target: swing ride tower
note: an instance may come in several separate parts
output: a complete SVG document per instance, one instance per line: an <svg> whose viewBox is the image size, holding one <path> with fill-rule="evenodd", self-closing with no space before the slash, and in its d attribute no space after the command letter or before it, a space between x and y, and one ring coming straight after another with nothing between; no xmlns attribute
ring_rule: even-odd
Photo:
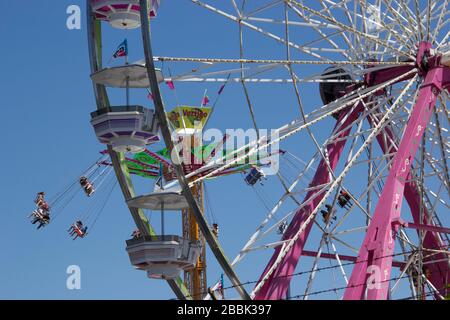
<svg viewBox="0 0 450 320"><path fill-rule="evenodd" d="M446 17L450 14L449 1L396 1L380 0L354 1L288 0L272 2L185 0L204 14L211 14L236 25L239 37L238 58L189 57L153 56L150 26L159 8L159 0L88 1L88 28L92 75L97 106L100 111L110 107L106 86L123 87L123 73L130 87L150 89L160 136L169 154L178 147L172 133L176 130L163 103L161 83L168 82L210 85L224 82L234 84L238 108L246 109L250 125L258 129L259 109L266 112L266 123L276 128L276 136L262 136L233 152L236 157L231 161L225 156L191 167L184 165L177 151L174 159L163 159L175 176L166 186L177 190L169 195L183 202L181 210L182 240L171 245L201 246L200 253L193 262L184 257L173 260L189 267L176 269L185 276L163 277L179 299L215 299L207 291L219 289L219 282L207 283L206 258L209 269L214 263L228 279L230 287L242 299L309 299L314 297L344 299L396 299L444 299L450 295L450 221L447 214L450 207L449 140L450 34ZM294 149L302 155L293 173L282 164L278 173L268 178L264 185L274 184L271 195L277 197L249 237L243 240L243 245L233 260L229 260L219 241L230 241L215 235L205 214L204 183L210 179L246 170L237 166L238 160L249 157L275 143L286 143L289 155ZM130 156L128 152L140 151L158 157L151 149L154 139L140 139L138 147L120 130L101 131L97 132L125 135L119 148L112 146L117 139L105 135L100 141L107 144L111 162L134 221L144 237L141 245L149 247L153 238L164 239L158 236L144 213L145 202L161 195L156 192L147 196L136 196L132 176L156 178L154 163ZM127 29L140 27L146 64L125 66L126 72L110 73L102 64L102 20L116 28ZM259 40L282 44L271 50L265 50L266 59L246 58L247 47L257 45ZM276 108L255 108L254 96L263 94L269 100L275 84L292 89L272 94L277 98ZM165 77L158 64L183 64L190 71ZM252 281L242 282L236 270L239 264ZM293 116L287 121L278 118L277 108ZM324 207L331 208L326 220L317 219ZM161 10L175 10L168 1ZM248 225L235 226L243 234ZM344 205L340 204L342 194L348 195ZM193 142L194 137L186 134L186 140ZM206 257L206 245L212 254ZM277 234L282 224L288 226ZM317 97L308 94L317 90ZM403 198L408 205L402 207Z"/></svg>
<svg viewBox="0 0 450 320"><path fill-rule="evenodd" d="M204 238L201 233L194 214L191 209L184 209L182 212L183 237L190 239L192 241L199 241L202 245L202 250L195 267L192 270L184 271L184 282L191 295L194 300L202 300L207 292L207 278L206 249L206 243ZM191 188L191 192L196 200L200 205L202 212L204 212L203 187L203 183L199 183Z"/></svg>

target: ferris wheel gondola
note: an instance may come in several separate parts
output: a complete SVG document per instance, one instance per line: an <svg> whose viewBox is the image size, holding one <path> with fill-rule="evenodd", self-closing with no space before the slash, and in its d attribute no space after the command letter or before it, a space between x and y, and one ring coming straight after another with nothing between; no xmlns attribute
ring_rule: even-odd
<svg viewBox="0 0 450 320"><path fill-rule="evenodd" d="M97 19L104 20L110 23L114 28L123 29L132 29L140 27L140 7L139 0L93 0L89 2L92 6L92 9L95 14ZM149 7L149 17L156 17L159 6L160 0L152 0L148 3Z"/></svg>

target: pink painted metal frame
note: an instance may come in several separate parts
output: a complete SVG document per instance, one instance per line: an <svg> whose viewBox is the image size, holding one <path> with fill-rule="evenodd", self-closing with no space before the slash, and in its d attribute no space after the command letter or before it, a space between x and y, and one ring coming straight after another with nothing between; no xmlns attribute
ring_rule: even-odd
<svg viewBox="0 0 450 320"><path fill-rule="evenodd" d="M420 225L420 194L417 185L411 181L412 177L409 173L405 185L404 196L409 206L414 222L414 224L402 222L401 218L393 219L393 224L398 224L406 227L410 226L412 228L422 226L424 230L433 231L426 233L423 243L424 248L439 250L444 249L444 246L435 232L445 232L445 228L442 230L439 228L428 226L428 218L429 214L426 207L424 208L423 215L424 226ZM448 283L450 279L450 274L448 266L448 262L445 261L446 256L443 254L436 254L425 260L429 262L438 261L435 263L430 263L426 265L431 270L431 282L435 288L445 288L446 283ZM394 144L394 137L389 125L384 129L387 139L384 139L382 134L380 134L376 137L382 151L386 154L390 154L395 152L397 148ZM375 125L372 118L368 117L368 121L372 126Z"/></svg>
<svg viewBox="0 0 450 320"><path fill-rule="evenodd" d="M450 70L439 65L439 58L435 58L433 68L427 71L421 69L426 79L420 90L418 99L410 118L404 136L393 161L393 165L380 198L360 252L347 289L344 298L349 299L365 299L368 275L367 270L378 267L383 277L367 291L367 299L386 299L388 295L389 282L392 265L392 255L394 251L394 236L398 230L402 199L404 194L411 209L414 220L417 224L419 214L418 210L420 198L416 186L411 183L405 183L410 173L410 166L421 140L424 131L430 119L437 97L441 90L450 86ZM269 300L282 299L286 296L293 273L300 257L303 253L304 246L313 225L309 224L305 230L255 296L259 300L265 299ZM309 191L305 198L306 206L298 210L283 237L283 241L292 238L323 197L319 190ZM448 282L449 276L447 262L432 264L432 282L436 288L442 288ZM332 144L327 147L331 170L335 169L346 143L346 138ZM309 187L313 187L329 182L328 168L323 158ZM412 68L393 68L371 79L365 79L373 84L386 81L406 72ZM350 127L340 134L340 139L348 136L351 130L351 126L363 108L355 108L342 125L337 123L334 132L338 132L340 128ZM429 248L439 249L441 245L434 233L428 232L425 238L424 245ZM431 45L421 42L417 58L417 65L421 66L423 57ZM278 258L281 248L277 247L272 257L261 276L260 281ZM385 154L392 146L385 150L380 134L377 138ZM342 112L339 119L341 121L345 114Z"/></svg>
<svg viewBox="0 0 450 320"><path fill-rule="evenodd" d="M424 73L425 79L420 89L416 104L413 109L401 142L393 160L392 166L365 237L363 244L360 249L357 261L354 268L344 295L344 299L357 300L363 299L380 300L388 298L391 272L395 241L395 236L398 231L399 225L395 222L399 219L406 182L410 173L411 165L433 111L437 98L444 86L444 78L448 78L449 69L441 66L437 66ZM415 219L418 210L412 210ZM410 189L406 194L414 192ZM415 194L412 198L416 198Z"/></svg>

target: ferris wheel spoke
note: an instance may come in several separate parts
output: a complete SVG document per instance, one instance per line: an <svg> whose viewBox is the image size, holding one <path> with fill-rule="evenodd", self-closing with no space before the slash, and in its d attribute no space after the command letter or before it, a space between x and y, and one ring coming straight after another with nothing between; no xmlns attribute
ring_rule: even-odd
<svg viewBox="0 0 450 320"><path fill-rule="evenodd" d="M378 184L377 183L382 180L382 173L389 169L391 161L384 164L381 160L375 169L376 176L372 179L366 189L361 192L358 200L362 201L366 194L372 191L376 192L378 199L381 193L381 189ZM343 216L337 221L335 225L330 232L333 234L336 234L336 230L342 226L346 221L349 217L353 209L355 209L355 206L353 206L348 210L347 210ZM367 221L371 221L371 216L366 213ZM380 188L377 192L376 188ZM381 168L379 167L384 166Z"/></svg>
<svg viewBox="0 0 450 320"><path fill-rule="evenodd" d="M244 18L249 18L268 9L272 8L277 5L281 5L283 2L283 0L276 0L252 11L244 14Z"/></svg>
<svg viewBox="0 0 450 320"><path fill-rule="evenodd" d="M338 261L339 268L343 277L345 284L348 284L348 278L344 268L343 267L340 256L338 253L335 245L331 238L330 237L329 241L333 250L337 263Z"/></svg>
<svg viewBox="0 0 450 320"><path fill-rule="evenodd" d="M312 287L312 284L315 277L318 266L319 260L321 257L322 251L325 244L327 240L328 236L327 234L323 234L318 248L316 256L314 258L313 265L309 274L309 276L308 280L304 294L304 300L308 300L308 295Z"/></svg>
<svg viewBox="0 0 450 320"><path fill-rule="evenodd" d="M309 17L302 14L298 9L294 7L293 11L297 12L306 22L299 21L293 20L285 21L287 20L280 20L268 18L256 17L252 17L244 16L243 19L248 21L265 23L280 24L287 24L290 26L306 27L315 29L316 30L320 30L324 29L325 30L330 29L334 31L338 30L338 32L342 32L339 27L329 24L324 23L322 22L309 19ZM328 38L336 34L331 34L327 35L323 32L323 36ZM316 42L320 41L319 39L312 42Z"/></svg>
<svg viewBox="0 0 450 320"><path fill-rule="evenodd" d="M333 259L337 262L337 268L338 266L343 279L346 286L348 283L348 278L343 265L341 261L341 255L339 254L333 241L334 237L327 235L325 242L328 252L327 256L329 260L331 258L331 254L329 254L329 245L331 245L334 255ZM309 271L309 276L305 291L304 290L303 299L308 300L313 286L313 282L317 274L318 268L318 261L323 255L320 249L315 256L315 260L312 268L310 272ZM353 262L356 261L356 258L345 256L345 260ZM343 242L340 242L345 246L347 245ZM336 240L339 241L341 240Z"/></svg>
<svg viewBox="0 0 450 320"><path fill-rule="evenodd" d="M403 34L394 29L393 26L389 26L384 23L383 19L381 19L376 23L385 30L389 30L390 32L389 34L394 36L407 50L408 52L412 52L413 48L411 44L407 44L411 39L412 38L408 37L408 33L404 34ZM368 8L367 4L361 1L359 1L361 7L367 10ZM364 21L365 21L365 17L362 17Z"/></svg>
<svg viewBox="0 0 450 320"><path fill-rule="evenodd" d="M237 23L248 28L264 35L276 41L284 44L288 44L289 46L318 59L322 61L326 61L329 60L315 52L308 50L304 49L303 47L291 42L289 42L285 39L254 25L233 15L227 13L208 4L202 2L198 0L190 0L194 3L204 8L216 13Z"/></svg>
<svg viewBox="0 0 450 320"><path fill-rule="evenodd" d="M422 40L424 39L424 34L423 29L422 18L420 12L418 0L414 0L414 4L415 14L417 21L418 31L419 39Z"/></svg>
<svg viewBox="0 0 450 320"><path fill-rule="evenodd" d="M446 184L449 195L450 195L450 176L448 168L448 164L447 159L444 148L446 146L443 137L442 128L440 124L439 116L436 110L435 109L434 115L436 127L436 133L438 140L439 149L441 156L445 173L445 184ZM440 100L441 102L442 104L442 100Z"/></svg>
<svg viewBox="0 0 450 320"><path fill-rule="evenodd" d="M171 78L165 78L164 81L169 81L185 83L191 82L192 83L222 83L226 82L233 83L241 83L243 82L247 84L289 84L293 83L293 80L289 78L251 78L247 76L243 78L219 78L196 76L191 77L185 77L177 79ZM301 79L299 78L295 81L305 83L354 83L353 81L347 80L337 80L329 79L331 80L321 79Z"/></svg>
<svg viewBox="0 0 450 320"><path fill-rule="evenodd" d="M435 4L432 5L430 0L428 0L427 8L426 21L426 41L430 41L431 25L432 14L432 10Z"/></svg>
<svg viewBox="0 0 450 320"><path fill-rule="evenodd" d="M355 56L356 56L357 53L355 47L357 47L357 45L353 45L348 37L346 36L345 32L344 32L340 34L341 37L346 44L348 49L354 52ZM330 8L334 7L335 5L337 8L341 8L337 4L330 6L325 5L323 1L324 0L320 0L320 4L321 4L323 8L321 11L325 12L331 16ZM353 26L352 20L351 17L348 16L348 11L344 12L346 13L345 15L349 22ZM359 35L355 35L355 39L358 38L359 40Z"/></svg>
<svg viewBox="0 0 450 320"><path fill-rule="evenodd" d="M334 33L328 35L320 29L320 24L315 23L317 24L312 23L310 18L305 15L297 8L293 6L289 3L287 1L286 5L290 7L297 15L305 20L310 26L312 28L321 36L323 40L327 41L333 48L343 50L343 52L339 52L343 55L348 59L350 60L350 56L346 53L346 50L342 49L340 49L336 42L331 39L330 37L335 36L341 33L340 31L338 32L332 32ZM286 26L289 23L286 18L285 20Z"/></svg>
<svg viewBox="0 0 450 320"><path fill-rule="evenodd" d="M410 8L410 4L412 0L408 0L408 3L405 3L405 0L400 0L400 4L399 9L402 9L403 13L404 11L406 15L409 23L409 26L413 29L411 30L415 30L416 24L417 24L415 14ZM415 34L418 42L419 40L420 42L420 38L416 31Z"/></svg>
<svg viewBox="0 0 450 320"><path fill-rule="evenodd" d="M184 73L180 75L172 75L170 80L177 81L192 77L200 77L202 78L214 76L234 74L238 73L239 75L243 71L248 71L248 72L252 71L251 76L271 71L281 66L277 64L268 64L266 65L260 65L253 68L246 67L244 68L237 68L214 71L198 73L199 72L189 72L188 74Z"/></svg>
<svg viewBox="0 0 450 320"><path fill-rule="evenodd" d="M334 234L329 229L330 223L335 215L335 213L332 213L327 222L324 230L322 236L317 253L316 257L315 257L304 295L304 299L306 300L308 299L308 295L312 287L312 284L316 274L316 270L318 265L319 259L321 257L323 246L326 244L328 248L328 242L331 241L330 235ZM357 139L355 138L352 143L348 156L347 163L350 158ZM340 192L339 187L334 198L333 202L331 205L332 209L336 204L337 196ZM341 183L340 188L344 190L351 196L352 200L356 199L348 190L344 188ZM343 273L346 283L348 283L347 278L344 271ZM337 256L337 260L340 261L336 252L334 245L333 246L334 250ZM353 204L347 214L347 216L354 206ZM360 131L362 120L358 126ZM357 199L354 204L358 204Z"/></svg>
<svg viewBox="0 0 450 320"><path fill-rule="evenodd" d="M245 59L216 58L204 58L182 57L154 56L155 61L168 62L188 62L211 63L223 63L242 64L240 63L249 64L277 64L286 65L290 64L295 65L344 65L354 66L359 65L369 65L388 66L392 67L399 66L415 66L415 62L389 61L356 61L334 60L321 61L311 60L277 60ZM397 80L402 79L400 76Z"/></svg>
<svg viewBox="0 0 450 320"><path fill-rule="evenodd" d="M357 5L358 4L354 3L354 9L352 13L346 4L350 1L341 1L342 5L337 7L340 9L345 9L345 15L347 19L353 28L357 29L357 26L359 14L357 12ZM358 35L349 33L350 41L353 36L353 42L352 47L355 47L354 53L355 53L353 58L362 57L367 57L366 48L364 48L362 38ZM364 19L363 22L364 26L366 23L365 16L366 12L363 12ZM368 52L369 55L373 53ZM353 14L353 19L352 17Z"/></svg>
<svg viewBox="0 0 450 320"><path fill-rule="evenodd" d="M355 28L346 25L338 21L332 17L323 14L318 11L308 7L296 1L291 0L287 0L288 2L321 18L337 26L346 31L348 31L360 36L366 40L371 42L376 43L390 50L391 51L396 53L396 55L400 54L400 56L407 56L414 61L415 58L409 53L404 52L379 39L368 34L355 29Z"/></svg>
<svg viewBox="0 0 450 320"><path fill-rule="evenodd" d="M410 255L410 256L407 260L405 265L400 274L397 280L395 281L390 290L390 293L391 295L395 293L400 282L403 278L406 273L408 272L409 268L412 264L415 259L415 255ZM402 245L402 247L404 253L404 249ZM414 296L414 293L413 294Z"/></svg>
<svg viewBox="0 0 450 320"><path fill-rule="evenodd" d="M400 4L395 0L389 0L389 3L387 0L383 0L381 1L385 4L385 8L392 14L390 15L386 14L388 13L383 13L383 15L386 19L390 19L391 21L395 21L397 26L401 29L410 40L412 43L414 40L418 40L415 36L413 29L409 28L411 27L410 21L400 14ZM394 1L397 5L398 10L394 8L393 3ZM407 26L404 26L406 22Z"/></svg>
<svg viewBox="0 0 450 320"><path fill-rule="evenodd" d="M334 234L330 234L330 238L331 238L354 253L358 254L359 249L351 245L345 241L339 238L335 235Z"/></svg>
<svg viewBox="0 0 450 320"><path fill-rule="evenodd" d="M259 140L260 137L258 127L256 121L252 102L251 101L248 89L245 81L241 81L242 86L247 103L247 104L253 124L254 129L256 130L257 134L256 138ZM239 23L239 29L240 51L240 59L244 59L243 31L242 26L243 24ZM289 189L286 184L281 175L277 172L277 176L280 182L284 188L289 197L295 201L293 202L297 202L294 195L290 194ZM244 65L245 64L241 63L241 77L244 79L245 76ZM289 38L287 32L286 37L286 45L289 51L290 46L289 45ZM242 17L242 13L239 13L239 16ZM244 8L244 4L243 2L242 11ZM267 6L263 8L271 7L272 6ZM286 20L287 22L287 15Z"/></svg>
<svg viewBox="0 0 450 320"><path fill-rule="evenodd" d="M441 49L442 46L447 46L447 42L450 36L450 31L448 31L441 41L441 43L440 41L436 48L437 50ZM448 23L448 19L447 21L444 23Z"/></svg>
<svg viewBox="0 0 450 320"><path fill-rule="evenodd" d="M438 200L439 200L439 202L445 206L449 209L450 209L450 204L446 203L443 199L439 198L438 195L429 188L428 187L424 187L424 190L428 192L428 193L432 195L432 197Z"/></svg>
<svg viewBox="0 0 450 320"><path fill-rule="evenodd" d="M380 6L379 3L378 8L380 17L379 17L378 21L372 21L370 22L376 25L376 34L373 35L379 37L381 33L385 31L389 31L388 38L383 39L387 43L392 42L391 37L394 36L404 45L397 48L401 50L403 46L408 49L409 52L412 51L412 47L406 42L412 40L408 36L408 31L403 34L399 33L395 28L399 22L394 20L390 16L383 13L379 10ZM360 7L362 14L355 13L355 19L359 17L362 21L364 28L364 32L367 33L366 22L369 19L366 17L366 13L370 8L365 2L359 1ZM367 48L363 48L361 45L361 50L365 56L367 53ZM383 22L387 19L390 20L390 23ZM401 22L399 26L404 26ZM386 50L389 48L385 48L385 52ZM361 9L366 9L365 11Z"/></svg>
<svg viewBox="0 0 450 320"><path fill-rule="evenodd" d="M284 202L292 192L295 188L302 178L304 178L308 170L310 170L318 155L317 152L316 154L305 167L296 178L287 190L290 192L286 192L275 205L264 220L260 224L257 228L255 233L251 236L249 240L244 246L241 250L239 254L235 258L232 263L233 266L239 262L245 255L244 251L255 243L259 239L262 232L266 225L273 219L277 212L281 207ZM282 221L288 218L284 217L281 221Z"/></svg>
<svg viewBox="0 0 450 320"><path fill-rule="evenodd" d="M239 9L237 4L235 0L230 0L231 3L236 12L236 13L239 17L243 17L242 16L240 9Z"/></svg>

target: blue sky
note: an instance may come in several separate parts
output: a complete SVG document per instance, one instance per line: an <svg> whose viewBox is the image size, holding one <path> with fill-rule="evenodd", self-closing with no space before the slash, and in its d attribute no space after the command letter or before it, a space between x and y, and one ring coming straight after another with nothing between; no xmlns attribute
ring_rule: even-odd
<svg viewBox="0 0 450 320"><path fill-rule="evenodd" d="M175 297L165 282L146 279L145 272L133 271L125 251L125 241L135 227L118 188L114 192L93 232L85 240L73 241L66 235L66 229L86 207L86 199L77 200L47 228L38 232L29 223L26 217L34 206L33 202L36 192L44 190L52 196L75 179L98 158L98 152L104 148L97 142L89 122L89 113L95 109L89 66L84 9L84 1L62 1L47 0L30 2L25 11L20 1L0 2L0 11L6 12L0 21L3 47L0 63L2 74L0 81L3 117L3 156L1 160L3 180L1 209L4 215L0 245L0 299L169 299ZM171 7L163 0L160 13L153 26L154 55L206 57L239 57L237 26L184 1L176 1L178 7ZM239 176L207 182L214 213L221 225L221 238L228 256L231 260L265 215L264 205ZM296 118L299 112L291 86L249 86L260 128L276 128ZM241 86L231 84L226 90L209 125L218 128L251 128L251 123ZM246 31L246 57L284 59L283 46ZM104 50L107 56L127 36L130 48L130 62L143 58L139 31L124 32L107 28ZM177 95L182 104L193 105L200 103L204 90L208 89L212 98L220 85L183 84L177 87ZM243 281L257 280L271 252L252 257L237 269ZM82 6L82 29L70 31L66 27L66 9L71 3ZM66 268L73 264L81 266L82 275L82 290L66 290ZM284 146L306 161L314 145L303 136ZM321 105L317 85L304 85L305 110L310 111ZM258 187L270 204L280 196L280 189L274 189L269 182L266 188ZM315 133L322 139L328 135L333 124L332 119L326 119ZM220 277L220 271L213 259L208 259L210 284ZM132 103L149 104L144 91L132 90ZM142 193L151 192L152 181L135 179L137 190ZM169 230L179 234L179 215L175 213L168 218ZM176 102L173 93L163 87L164 99L169 110ZM123 91L111 90L111 98L118 104L123 103L125 98ZM172 73L181 72L186 66L173 65ZM293 285L293 290L305 283L303 278ZM158 215L151 214L152 222L158 225ZM319 243L313 242L310 249L315 250ZM331 287L325 278L322 284L326 287ZM296 33L292 38L308 36ZM306 66L303 74L310 74ZM167 72L167 66L161 66Z"/></svg>

